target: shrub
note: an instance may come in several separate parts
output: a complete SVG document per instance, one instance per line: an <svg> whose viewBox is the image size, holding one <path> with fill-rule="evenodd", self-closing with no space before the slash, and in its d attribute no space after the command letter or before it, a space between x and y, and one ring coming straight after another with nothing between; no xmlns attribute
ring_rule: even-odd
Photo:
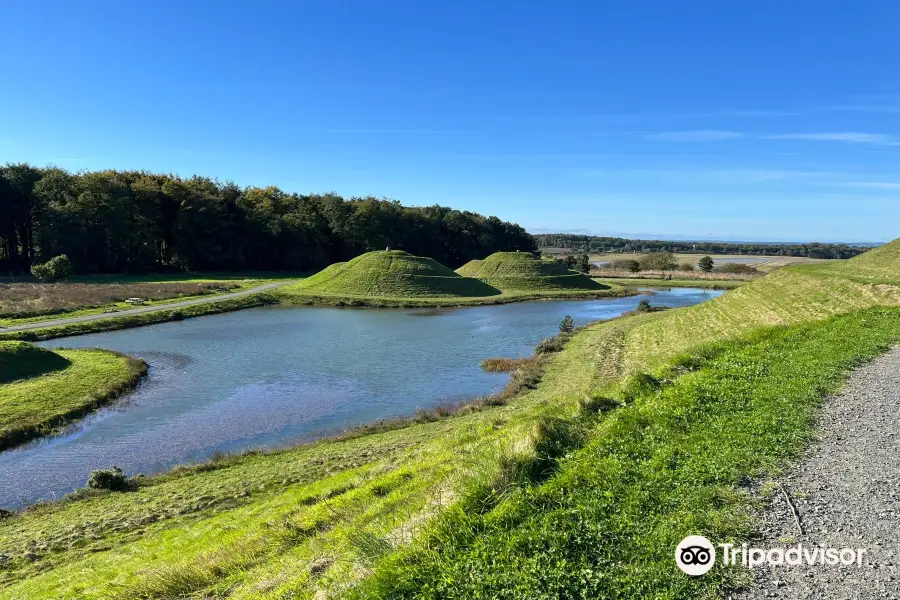
<svg viewBox="0 0 900 600"><path fill-rule="evenodd" d="M673 270L677 267L678 263L675 255L669 252L655 252L647 255L640 262L640 266L641 270Z"/></svg>
<svg viewBox="0 0 900 600"><path fill-rule="evenodd" d="M698 262L698 266L701 271L705 273L711 272L714 266L714 262L712 258L708 255L702 257Z"/></svg>
<svg viewBox="0 0 900 600"><path fill-rule="evenodd" d="M639 302L636 308L636 312L652 312L652 308L650 304L648 299L643 299L639 301Z"/></svg>
<svg viewBox="0 0 900 600"><path fill-rule="evenodd" d="M570 334L566 333L560 333L560 334L544 340L536 347L535 352L538 354L547 354L561 351L570 337Z"/></svg>
<svg viewBox="0 0 900 600"><path fill-rule="evenodd" d="M683 263L685 264L679 264L678 269L679 271L688 272L693 272L694 270L694 266L688 263Z"/></svg>
<svg viewBox="0 0 900 600"><path fill-rule="evenodd" d="M619 259L611 262L611 267L618 270L625 270L634 273L641 271L641 265L637 260L629 259Z"/></svg>
<svg viewBox="0 0 900 600"><path fill-rule="evenodd" d="M760 272L755 268L747 264L735 263L726 263L714 269L714 271L719 273L738 274L757 274Z"/></svg>
<svg viewBox="0 0 900 600"><path fill-rule="evenodd" d="M67 256L63 254L55 257L44 263L33 265L31 271L36 278L43 282L54 282L64 280L71 276L72 272L72 267L71 262Z"/></svg>
<svg viewBox="0 0 900 600"><path fill-rule="evenodd" d="M574 329L574 320L570 315L566 315L561 322L559 328L560 333L571 333Z"/></svg>
<svg viewBox="0 0 900 600"><path fill-rule="evenodd" d="M100 469L92 471L87 483L88 487L94 489L103 489L113 491L125 491L131 488L129 480L119 466L114 466L110 469Z"/></svg>

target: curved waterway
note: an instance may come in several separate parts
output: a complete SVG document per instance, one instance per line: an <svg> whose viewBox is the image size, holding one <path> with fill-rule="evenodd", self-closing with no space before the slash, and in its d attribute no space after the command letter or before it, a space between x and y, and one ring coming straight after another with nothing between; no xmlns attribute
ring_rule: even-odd
<svg viewBox="0 0 900 600"><path fill-rule="evenodd" d="M645 295L618 299L531 302L447 310L349 309L301 307L266 307L132 329L61 339L41 344L47 347L107 348L139 357L149 363L149 376L135 392L76 423L66 432L0 454L0 507L13 508L59 497L83 486L91 470L117 465L130 474L159 472L177 464L202 461L216 452L233 452L250 448L275 447L309 440L353 426L500 390L508 376L483 372L479 365L484 358L527 356L541 340L556 333L560 320L569 313L578 324L612 318L633 309ZM653 305L684 306L706 301L722 292L689 288L659 290L650 299Z"/></svg>

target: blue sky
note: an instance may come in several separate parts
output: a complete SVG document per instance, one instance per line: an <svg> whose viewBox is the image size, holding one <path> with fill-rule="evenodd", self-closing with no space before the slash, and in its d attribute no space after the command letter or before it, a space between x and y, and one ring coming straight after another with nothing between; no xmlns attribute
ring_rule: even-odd
<svg viewBox="0 0 900 600"><path fill-rule="evenodd" d="M358 0L115 2L15 0L4 4L0 44L5 59L0 81L0 160L83 169L118 168L209 175L247 185L276 184L289 191L385 196L413 205L439 203L496 215L523 224L528 230L752 240L882 241L900 236L900 1L841 2L788 0L649 0L638 2L422 1Z"/></svg>

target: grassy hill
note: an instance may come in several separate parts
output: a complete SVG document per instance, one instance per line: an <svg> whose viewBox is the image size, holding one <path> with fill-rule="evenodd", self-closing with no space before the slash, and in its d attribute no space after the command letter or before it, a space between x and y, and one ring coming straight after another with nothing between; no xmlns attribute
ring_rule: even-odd
<svg viewBox="0 0 900 600"><path fill-rule="evenodd" d="M536 258L528 252L497 252L482 260L473 260L457 270L460 275L478 279L505 292L516 290L603 290L605 286L580 273L570 270L555 260Z"/></svg>
<svg viewBox="0 0 900 600"><path fill-rule="evenodd" d="M104 350L62 350L54 352L23 342L0 342L0 450L50 432L55 428L113 399L136 384L146 372L144 362Z"/></svg>
<svg viewBox="0 0 900 600"><path fill-rule="evenodd" d="M684 577L672 565L672 549L685 534L702 532L713 540L747 541L754 535L753 502L746 480L764 482L804 449L822 397L838 388L850 369L900 341L900 241L849 261L784 268L702 305L617 319L585 328L548 361L543 380L500 405L387 431L275 452L233 457L144 479L133 493L86 493L65 502L36 507L0 522L0 553L11 558L0 566L0 598L54 597L123 598L219 597L265 599L332 597L408 598L575 597L617 598L686 597L724 598L741 580L741 571L716 568L701 579ZM321 273L328 283L347 267L340 265ZM482 272L483 260L459 270Z"/></svg>
<svg viewBox="0 0 900 600"><path fill-rule="evenodd" d="M298 291L346 296L401 298L482 297L496 295L501 292L476 279L461 276L445 266L430 258L414 256L404 251L393 250L368 252L345 263L336 263L291 287Z"/></svg>
<svg viewBox="0 0 900 600"><path fill-rule="evenodd" d="M12 342L0 342L0 384L65 368L69 363L65 358L53 352L27 343L10 341Z"/></svg>

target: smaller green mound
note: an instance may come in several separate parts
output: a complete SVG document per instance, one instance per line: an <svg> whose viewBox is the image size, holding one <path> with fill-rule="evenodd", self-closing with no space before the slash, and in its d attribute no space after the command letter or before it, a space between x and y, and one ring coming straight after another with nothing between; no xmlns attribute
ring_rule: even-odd
<svg viewBox="0 0 900 600"><path fill-rule="evenodd" d="M461 275L478 279L503 291L520 290L601 290L609 288L582 274L568 269L560 263L552 259L537 258L526 252L497 252L482 260L473 260L456 271Z"/></svg>
<svg viewBox="0 0 900 600"><path fill-rule="evenodd" d="M299 291L337 295L390 298L461 297L480 297L498 295L499 291L479 280L462 276L431 258L414 256L404 251L376 251L363 254L345 263L333 264L292 287Z"/></svg>
<svg viewBox="0 0 900 600"><path fill-rule="evenodd" d="M30 345L19 342L0 343L0 356L28 354L33 362L39 353L44 365L62 363L64 367L42 372L40 377L33 376L21 377L0 386L0 451L15 445L51 432L56 428L82 416L133 388L147 372L143 361L105 350L59 350L57 354L32 346L35 351L28 349L10 349L9 344ZM48 354L54 358L43 357L42 352Z"/></svg>
<svg viewBox="0 0 900 600"><path fill-rule="evenodd" d="M66 368L69 364L68 360L56 353L25 342L9 341L11 342L0 342L0 384L44 374Z"/></svg>

